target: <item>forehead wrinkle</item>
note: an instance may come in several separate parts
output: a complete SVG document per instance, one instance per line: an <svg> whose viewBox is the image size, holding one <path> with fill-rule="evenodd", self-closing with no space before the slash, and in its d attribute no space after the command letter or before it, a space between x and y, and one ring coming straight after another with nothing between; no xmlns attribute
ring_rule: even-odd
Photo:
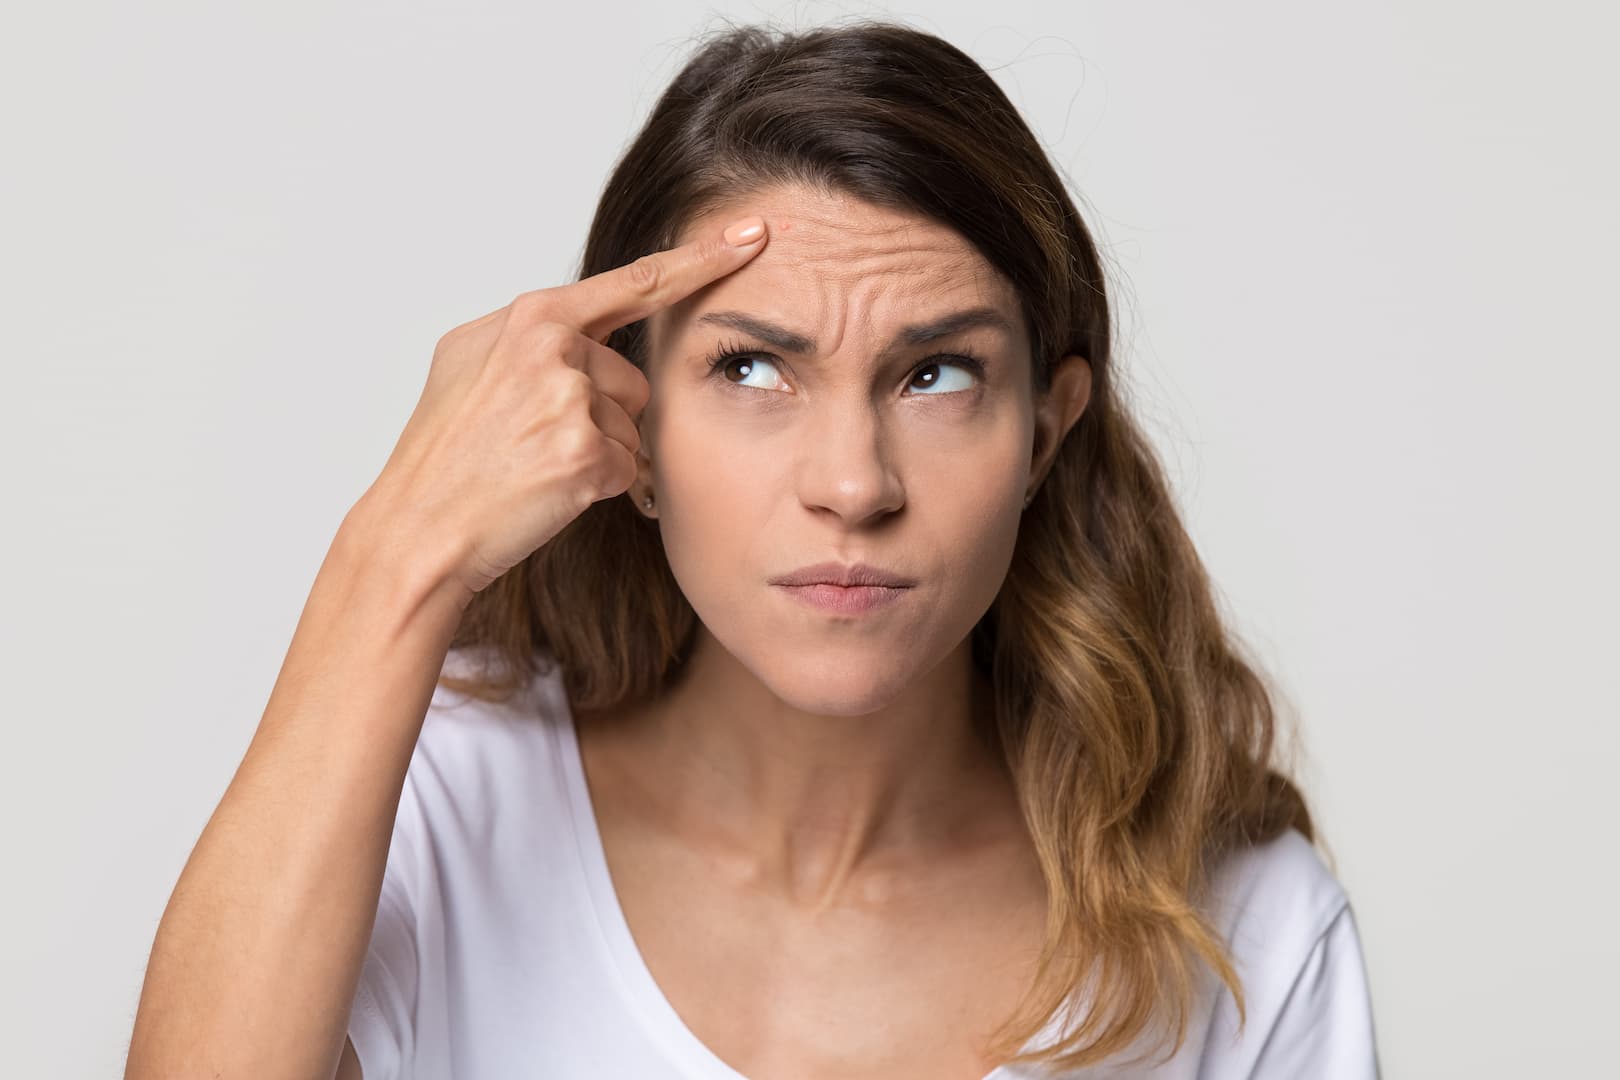
<svg viewBox="0 0 1620 1080"><path fill-rule="evenodd" d="M956 278L925 290L898 288L894 275L851 274L846 267L825 275L799 275L797 289L765 290L772 298L758 307L751 306L751 297L737 294L705 297L713 302L684 324L691 329L726 326L788 353L806 357L837 351L848 332L873 341L878 363L930 342L986 329L1015 345L1021 334L1018 315L1005 307L1008 293L988 267L972 259L963 259L957 264L971 272L971 282ZM901 313L905 320L887 341L878 341L878 307ZM841 282L855 276L854 301L842 294ZM936 281L938 272L920 266L908 272ZM836 326L830 340L821 340L814 326ZM808 310L816 313L806 323L802 314Z"/></svg>
<svg viewBox="0 0 1620 1080"><path fill-rule="evenodd" d="M939 339L984 328L998 330L1010 338L1016 334L1015 327L1002 312L990 305L979 304L949 311L938 317L902 326L880 353L882 357ZM719 325L739 330L782 350L809 356L819 351L818 343L812 338L744 311L718 310L702 313L695 321L695 325Z"/></svg>
<svg viewBox="0 0 1620 1080"><path fill-rule="evenodd" d="M789 214L795 230L790 234L774 235L764 251L737 272L677 304L671 313L685 329L695 329L707 320L680 317L701 305L770 320L800 337L791 345L837 351L848 332L873 337L878 309L941 315L979 306L995 309L1011 322L1014 343L1022 334L1017 297L1009 284L975 247L949 227L929 219L876 211L852 201L835 200L835 206L794 206ZM784 341L780 335L754 335L774 343ZM831 328L824 342L815 327Z"/></svg>
<svg viewBox="0 0 1620 1080"><path fill-rule="evenodd" d="M977 306L996 308L1012 298L1010 288L977 252L948 237L930 250L905 249L884 251L858 250L846 255L828 254L833 270L817 278L824 285L850 284L832 301L840 308L856 308L869 324L872 314L884 306L906 311L937 311L948 304L955 309Z"/></svg>
<svg viewBox="0 0 1620 1080"><path fill-rule="evenodd" d="M847 281L852 285L870 282L885 283L894 277L943 279L944 287L959 285L964 277L976 278L986 267L976 253L946 238L939 238L936 242L919 246L914 244L875 245L869 242L847 245L836 243L812 243L783 253L782 262L786 268L799 272L827 266L817 277L825 281Z"/></svg>

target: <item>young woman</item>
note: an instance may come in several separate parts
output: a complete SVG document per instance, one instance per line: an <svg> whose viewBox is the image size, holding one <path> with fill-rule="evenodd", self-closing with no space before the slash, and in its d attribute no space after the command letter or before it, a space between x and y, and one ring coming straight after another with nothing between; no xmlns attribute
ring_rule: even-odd
<svg viewBox="0 0 1620 1080"><path fill-rule="evenodd" d="M1111 358L1108 294L1095 245L1039 144L984 69L945 41L902 26L865 23L792 34L738 28L711 40L677 77L606 184L575 283L534 291L445 335L397 449L342 524L312 591L255 739L179 880L156 938L131 1045L128 1076L887 1078L982 1080L1029 1076L1372 1077L1378 1069L1361 951L1347 897L1317 852L1305 799L1273 762L1275 720L1266 688L1224 623L1151 448L1126 410Z"/></svg>

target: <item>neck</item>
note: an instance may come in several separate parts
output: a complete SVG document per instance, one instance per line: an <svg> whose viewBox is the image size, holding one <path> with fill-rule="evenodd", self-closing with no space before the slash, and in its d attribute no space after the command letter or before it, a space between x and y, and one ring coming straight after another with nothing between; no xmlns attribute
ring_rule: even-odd
<svg viewBox="0 0 1620 1080"><path fill-rule="evenodd" d="M624 711L610 736L637 791L641 819L739 870L738 877L799 907L818 910L843 902L868 903L912 868L1005 838L1009 815L1017 816L1010 775L996 750L978 733L987 729L992 706L988 682L972 663L967 642L893 700L864 715L820 715L803 711L779 698L700 627L694 650L674 683L658 699Z"/></svg>

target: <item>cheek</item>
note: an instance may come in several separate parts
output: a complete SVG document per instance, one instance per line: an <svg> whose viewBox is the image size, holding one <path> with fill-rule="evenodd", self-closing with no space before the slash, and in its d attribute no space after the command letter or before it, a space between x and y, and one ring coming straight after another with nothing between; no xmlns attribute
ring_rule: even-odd
<svg viewBox="0 0 1620 1080"><path fill-rule="evenodd" d="M949 568L947 574L958 597L965 606L980 611L992 602L1011 563L1023 507L1023 494L1027 479L1027 461L1016 447L980 446L974 455L956 463L940 475L930 474L930 491L920 492L912 485L912 497L930 508L927 514L938 551Z"/></svg>
<svg viewBox="0 0 1620 1080"><path fill-rule="evenodd" d="M779 554L770 550L769 520L771 493L779 492L784 481L764 433L746 434L686 402L662 414L650 454L652 478L659 495L658 524L667 561L681 589L706 623L727 611L751 611L758 603L765 572L779 569Z"/></svg>
<svg viewBox="0 0 1620 1080"><path fill-rule="evenodd" d="M1031 432L1012 409L970 424L918 426L903 447L908 494L916 505L937 507L950 519L961 521L963 528L971 532L989 527L1011 507L1022 508L1023 491L1028 479Z"/></svg>
<svg viewBox="0 0 1620 1080"><path fill-rule="evenodd" d="M663 415L650 452L654 479L673 511L679 513L683 524L699 530L708 522L721 529L742 524L746 507L763 503L763 493L778 489L782 483L780 443L767 428L744 428L696 409L683 407Z"/></svg>

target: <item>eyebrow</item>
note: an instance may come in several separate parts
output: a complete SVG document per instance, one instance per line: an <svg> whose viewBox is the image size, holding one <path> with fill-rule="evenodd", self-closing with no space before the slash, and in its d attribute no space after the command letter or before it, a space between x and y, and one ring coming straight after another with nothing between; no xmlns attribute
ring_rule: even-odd
<svg viewBox="0 0 1620 1080"><path fill-rule="evenodd" d="M1010 335L1014 332L1013 327L1001 313L993 308L981 306L952 313L930 321L903 327L883 351L884 357L905 348L912 347L968 330L983 327L998 329ZM814 339L740 311L725 310L708 312L696 318L695 323L727 326L765 341L774 347L790 353L805 355L817 352L817 343Z"/></svg>

